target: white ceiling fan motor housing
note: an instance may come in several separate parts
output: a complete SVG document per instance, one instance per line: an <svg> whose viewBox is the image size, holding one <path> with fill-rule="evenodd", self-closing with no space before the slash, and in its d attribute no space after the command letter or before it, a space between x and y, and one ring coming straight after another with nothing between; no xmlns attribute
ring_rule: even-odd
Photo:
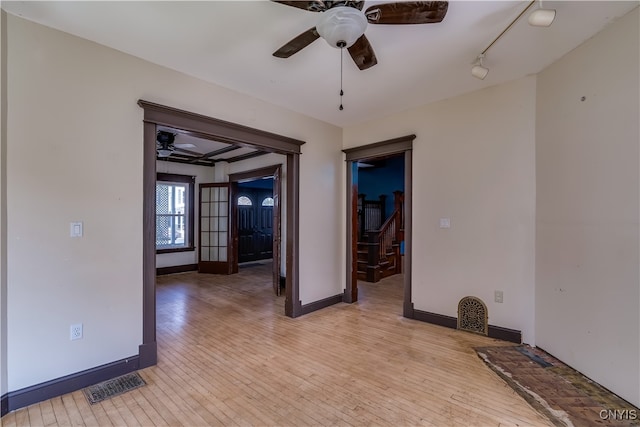
<svg viewBox="0 0 640 427"><path fill-rule="evenodd" d="M353 45L364 33L368 24L367 19L363 12L359 9L347 6L335 6L321 14L319 21L316 26L319 35L326 40L329 45L335 48L347 48Z"/></svg>

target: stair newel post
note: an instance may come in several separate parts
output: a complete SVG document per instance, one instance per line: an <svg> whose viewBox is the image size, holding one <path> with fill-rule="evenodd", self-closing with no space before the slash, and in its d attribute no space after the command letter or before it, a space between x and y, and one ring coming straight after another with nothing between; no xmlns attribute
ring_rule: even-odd
<svg viewBox="0 0 640 427"><path fill-rule="evenodd" d="M380 259L379 255L380 237L380 233L372 232L368 234L368 245L367 276L367 282L378 282L380 279L380 265L379 267Z"/></svg>
<svg viewBox="0 0 640 427"><path fill-rule="evenodd" d="M365 216L365 200L366 194L358 194L357 214L358 216L358 240L364 239L365 233L365 227L366 223Z"/></svg>
<svg viewBox="0 0 640 427"><path fill-rule="evenodd" d="M387 196L383 194L379 196L380 206L380 223L378 226L378 228L382 226L387 218L386 213L386 200Z"/></svg>
<svg viewBox="0 0 640 427"><path fill-rule="evenodd" d="M394 196L394 210L399 211L399 218L397 218L395 226L396 228L396 234L395 234L398 244L404 240L403 230L404 232L404 192L398 190L393 192Z"/></svg>

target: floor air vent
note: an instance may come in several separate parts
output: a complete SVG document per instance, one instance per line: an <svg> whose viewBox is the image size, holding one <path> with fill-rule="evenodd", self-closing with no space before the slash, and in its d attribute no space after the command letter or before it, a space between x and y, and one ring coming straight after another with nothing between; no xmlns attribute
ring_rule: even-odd
<svg viewBox="0 0 640 427"><path fill-rule="evenodd" d="M145 382L138 373L131 373L112 379L103 382L86 388L83 391L90 404L94 404L115 396L122 394L126 392L140 387L146 384Z"/></svg>
<svg viewBox="0 0 640 427"><path fill-rule="evenodd" d="M486 335L488 334L488 315L486 305L478 298L469 296L461 299L458 305L458 329L481 334Z"/></svg>

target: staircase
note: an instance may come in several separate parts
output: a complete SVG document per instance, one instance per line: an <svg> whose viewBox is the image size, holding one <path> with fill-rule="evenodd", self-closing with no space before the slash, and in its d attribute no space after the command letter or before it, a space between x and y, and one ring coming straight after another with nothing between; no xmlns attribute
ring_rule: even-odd
<svg viewBox="0 0 640 427"><path fill-rule="evenodd" d="M371 266L369 263L370 244L367 242L359 242L357 250L357 279L369 282L377 282L382 279L401 272L400 243L393 243L392 248L385 250L383 256L379 258L378 263L373 262ZM376 252L379 245L374 245L372 252Z"/></svg>
<svg viewBox="0 0 640 427"><path fill-rule="evenodd" d="M392 275L402 273L402 263L400 251L400 245L404 238L403 215L404 194L400 192L395 193L395 210L377 230L367 230L360 233L357 246L357 279L375 283L382 279Z"/></svg>

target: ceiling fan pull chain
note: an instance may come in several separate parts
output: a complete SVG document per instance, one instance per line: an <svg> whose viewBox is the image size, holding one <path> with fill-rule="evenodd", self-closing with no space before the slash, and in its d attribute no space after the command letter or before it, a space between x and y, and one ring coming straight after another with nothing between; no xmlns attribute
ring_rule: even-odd
<svg viewBox="0 0 640 427"><path fill-rule="evenodd" d="M343 109L342 98L344 93L343 90L343 66L344 48L339 49L341 53L340 70L340 101L339 110L342 111Z"/></svg>

